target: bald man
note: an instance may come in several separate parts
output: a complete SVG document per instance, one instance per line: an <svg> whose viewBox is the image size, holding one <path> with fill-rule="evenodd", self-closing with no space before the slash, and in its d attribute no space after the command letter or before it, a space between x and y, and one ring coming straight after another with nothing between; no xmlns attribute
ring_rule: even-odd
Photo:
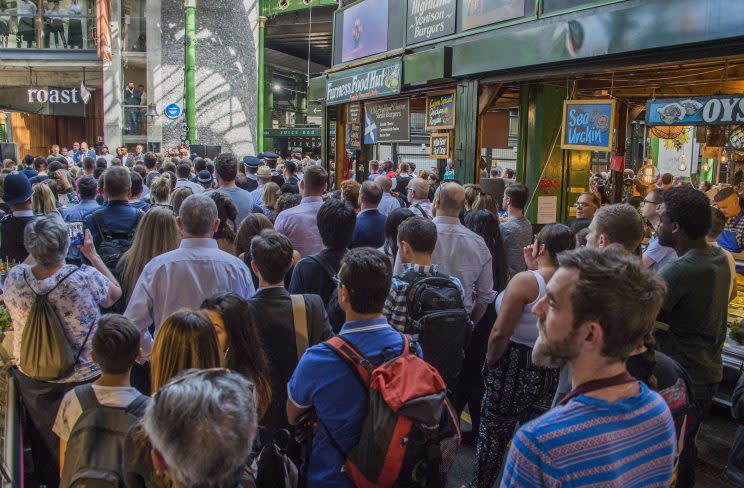
<svg viewBox="0 0 744 488"><path fill-rule="evenodd" d="M407 196L410 203L409 209L416 215L429 219L433 219L433 213L432 204L428 198L430 185L424 178L416 177L409 182L407 189Z"/></svg>
<svg viewBox="0 0 744 488"><path fill-rule="evenodd" d="M492 262L491 254L482 237L468 229L460 223L459 216L464 204L465 194L462 186L453 182L442 183L435 196L433 206L436 216L433 220L437 228L437 241L432 257L432 263L436 265L439 271L459 279L464 289L465 308L471 316L474 323L478 323L487 308L495 299L496 293L493 289ZM400 252L395 261L394 275L400 274L403 269Z"/></svg>
<svg viewBox="0 0 744 488"><path fill-rule="evenodd" d="M377 208L380 213L386 216L394 210L401 207L401 203L396 197L391 194L392 184L392 180L383 174L374 178L374 183L378 185L383 191L382 198Z"/></svg>

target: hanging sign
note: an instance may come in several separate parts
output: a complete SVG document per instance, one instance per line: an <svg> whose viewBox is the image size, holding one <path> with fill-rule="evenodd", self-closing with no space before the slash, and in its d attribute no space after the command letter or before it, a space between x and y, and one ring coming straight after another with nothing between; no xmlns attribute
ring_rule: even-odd
<svg viewBox="0 0 744 488"><path fill-rule="evenodd" d="M453 129L455 126L455 113L456 109L455 94L455 89L446 91L433 93L427 96L426 103L425 129L430 130Z"/></svg>
<svg viewBox="0 0 744 488"><path fill-rule="evenodd" d="M350 148L356 149L361 148L361 141L360 137L361 129L361 124L357 123L352 123L347 127L349 127L348 134L348 144Z"/></svg>
<svg viewBox="0 0 744 488"><path fill-rule="evenodd" d="M330 105L391 95L400 93L402 77L402 66L401 57L390 60L336 73L328 76L326 87L326 104Z"/></svg>
<svg viewBox="0 0 744 488"><path fill-rule="evenodd" d="M429 154L432 159L448 159L450 155L450 133L435 133L430 135L429 148Z"/></svg>
<svg viewBox="0 0 744 488"><path fill-rule="evenodd" d="M410 131L409 98L399 99L365 103L364 118L364 144L375 144L379 142L408 142L410 139Z"/></svg>
<svg viewBox="0 0 744 488"><path fill-rule="evenodd" d="M602 151L611 152L613 143L612 130L615 124L615 100L571 100L564 102L563 121L562 125L561 146L564 149Z"/></svg>
<svg viewBox="0 0 744 488"><path fill-rule="evenodd" d="M438 38L455 32L456 22L456 0L409 0L408 5L408 12L407 23L408 27L407 38L407 43L412 44Z"/></svg>
<svg viewBox="0 0 744 488"><path fill-rule="evenodd" d="M349 123L360 123L360 115L361 107L359 103L350 103L348 106L348 110L347 119Z"/></svg>
<svg viewBox="0 0 744 488"><path fill-rule="evenodd" d="M731 124L744 123L744 94L737 95L719 95L699 97L671 98L652 100L647 101L646 110L646 125L685 126Z"/></svg>

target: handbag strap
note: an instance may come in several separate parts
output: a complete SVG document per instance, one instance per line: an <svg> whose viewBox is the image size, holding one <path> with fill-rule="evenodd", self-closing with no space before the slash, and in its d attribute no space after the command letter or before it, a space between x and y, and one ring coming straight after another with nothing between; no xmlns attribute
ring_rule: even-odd
<svg viewBox="0 0 744 488"><path fill-rule="evenodd" d="M296 347L298 360L302 357L309 344L307 314L304 297L301 295L290 295L292 308Z"/></svg>
<svg viewBox="0 0 744 488"><path fill-rule="evenodd" d="M574 389L560 401L560 405L565 405L572 399L580 395L588 393L605 388L624 384L637 381L637 379L631 375L626 370L621 373L611 377L594 380L583 383L579 385Z"/></svg>

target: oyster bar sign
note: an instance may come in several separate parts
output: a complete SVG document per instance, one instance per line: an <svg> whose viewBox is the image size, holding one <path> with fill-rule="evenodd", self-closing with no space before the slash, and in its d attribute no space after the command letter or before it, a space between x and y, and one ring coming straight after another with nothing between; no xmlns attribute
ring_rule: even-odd
<svg viewBox="0 0 744 488"><path fill-rule="evenodd" d="M326 87L326 105L332 105L352 101L368 99L400 93L402 68L400 58L390 62L378 63L329 75Z"/></svg>
<svg viewBox="0 0 744 488"><path fill-rule="evenodd" d="M681 126L710 125L723 125L744 123L744 94L733 95L729 94L723 94L714 96L660 99L647 101L646 112L646 121L648 125Z"/></svg>

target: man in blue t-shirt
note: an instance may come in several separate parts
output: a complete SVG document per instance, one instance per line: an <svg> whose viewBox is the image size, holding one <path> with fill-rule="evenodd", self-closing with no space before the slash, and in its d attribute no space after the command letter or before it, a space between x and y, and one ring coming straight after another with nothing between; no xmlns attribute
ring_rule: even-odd
<svg viewBox="0 0 744 488"><path fill-rule="evenodd" d="M558 406L520 428L514 438L506 461L501 487L573 486L670 486L675 460L675 428L671 414L663 398L628 374L626 364L628 357L642 348L644 336L651 331L665 295L663 279L642 268L636 257L623 251L618 245L603 249L583 248L559 254L559 267L547 285L547 293L532 308L538 319L539 336L533 351L533 358L549 358L552 364L570 363L574 389Z"/></svg>
<svg viewBox="0 0 744 488"><path fill-rule="evenodd" d="M287 414L290 424L296 424L301 414L313 407L318 417L308 469L308 487L354 487L342 469L343 457L329 440L329 433L338 445L346 452L357 444L367 410L367 392L356 375L341 358L325 344L321 343L308 349L300 361L288 384ZM346 321L339 334L375 365L398 356L402 352L403 342L402 335L390 326L381 312L391 284L392 271L390 261L379 251L369 248L351 249L343 259L338 275L338 304L345 311Z"/></svg>

